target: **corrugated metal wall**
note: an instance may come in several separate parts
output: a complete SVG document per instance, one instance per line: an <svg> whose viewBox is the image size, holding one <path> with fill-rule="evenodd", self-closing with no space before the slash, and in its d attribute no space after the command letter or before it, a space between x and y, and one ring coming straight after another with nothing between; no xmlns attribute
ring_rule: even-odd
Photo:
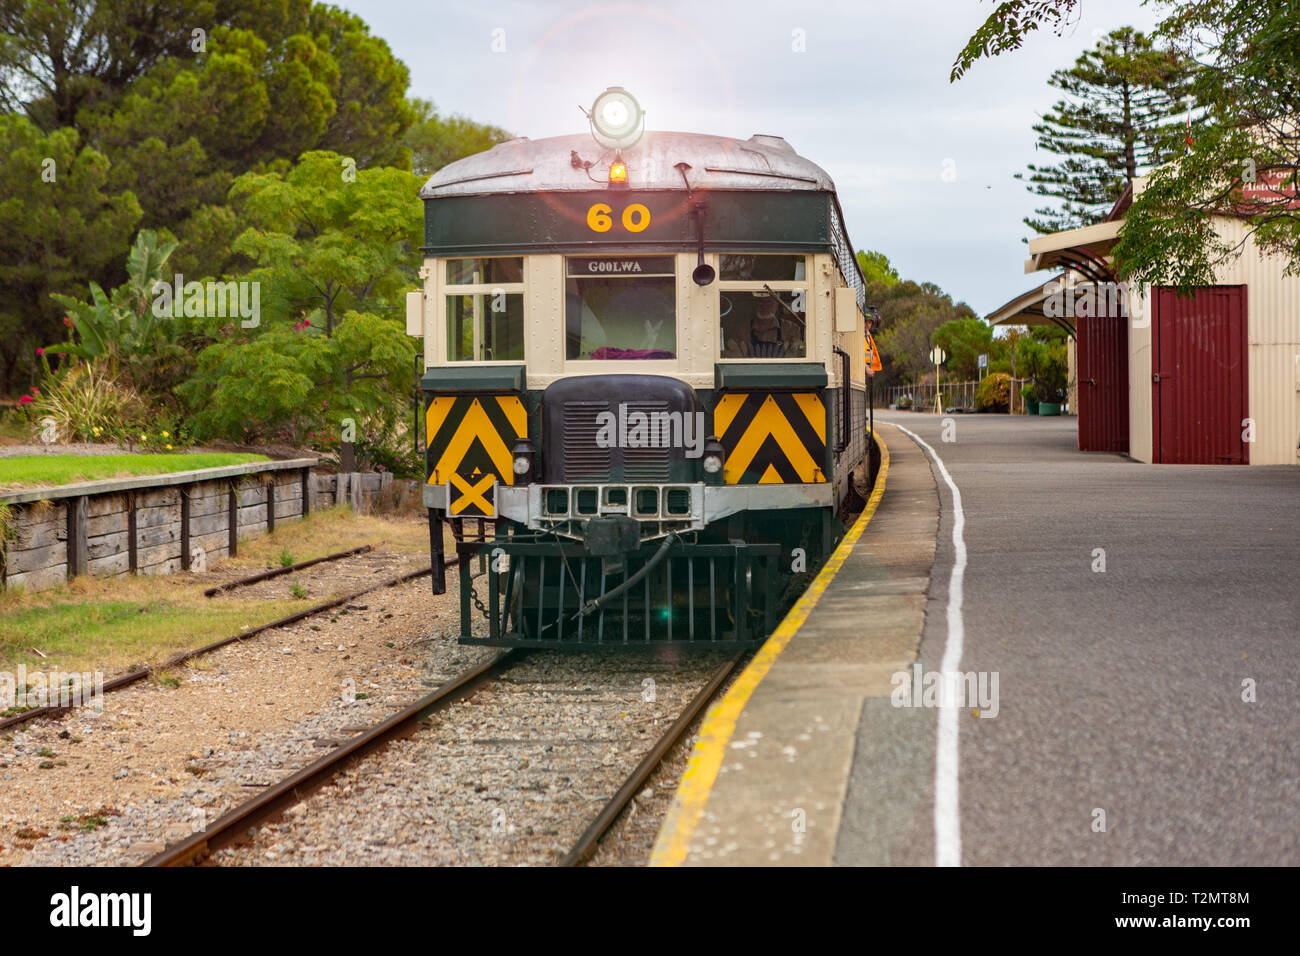
<svg viewBox="0 0 1300 956"><path fill-rule="evenodd" d="M1300 464L1297 451L1300 446L1300 367L1300 277L1283 277L1285 261L1275 256L1262 257L1246 235L1246 227L1238 219L1221 219L1220 233L1231 243L1246 242L1243 254L1220 274L1223 284L1247 284L1247 313L1249 414L1255 423L1255 442L1250 446L1249 457L1252 464Z"/></svg>
<svg viewBox="0 0 1300 956"><path fill-rule="evenodd" d="M1247 451L1251 465L1300 464L1300 277L1283 277L1285 261L1275 256L1262 257L1246 234L1247 230L1239 220L1220 218L1220 232L1229 243L1244 243L1243 254L1218 272L1217 278L1223 285L1246 285L1247 389L1246 407L1255 424L1255 440ZM1129 381L1130 457L1147 462L1153 461L1152 328L1151 321L1153 294L1148 294L1144 310L1135 290L1129 297Z"/></svg>

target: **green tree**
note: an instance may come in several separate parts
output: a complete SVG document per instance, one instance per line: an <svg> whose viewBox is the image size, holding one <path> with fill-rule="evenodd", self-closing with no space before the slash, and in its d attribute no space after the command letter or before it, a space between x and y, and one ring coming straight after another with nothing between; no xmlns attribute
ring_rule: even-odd
<svg viewBox="0 0 1300 956"><path fill-rule="evenodd" d="M359 168L381 164L406 167L409 153L400 140L416 113L406 100L407 69L358 17L337 8L304 0L154 0L144 3L98 0L0 0L0 105L4 236L0 238L0 388L8 390L37 374L30 356L38 346L65 335L48 292L82 295L90 280L107 289L126 280L124 251L135 228L166 230L182 242L170 264L185 275L220 275L247 268L250 262L231 248L242 228L227 205L231 185L245 171L284 170L304 152L324 146L355 160ZM42 161L56 160L57 181L42 181Z"/></svg>
<svg viewBox="0 0 1300 956"><path fill-rule="evenodd" d="M1113 253L1119 273L1137 284L1173 285L1184 291L1213 282L1217 267L1239 255L1246 245L1226 243L1217 232L1215 215L1241 217L1259 249L1285 257L1289 274L1300 274L1300 176L1300 144L1296 120L1300 111L1300 1L1291 0L1184 0L1175 4L1155 33L1171 41L1184 57L1195 58L1191 86L1205 113L1193 132L1194 149L1155 169L1127 215L1124 231ZM1079 0L1008 0L1000 4L959 53L949 79L955 81L980 58L1019 48L1028 34L1047 24L1059 32L1069 25Z"/></svg>
<svg viewBox="0 0 1300 956"><path fill-rule="evenodd" d="M139 197L146 227L177 227L202 204L222 203L236 174L276 159L292 159L319 141L336 106L330 92L337 79L337 65L303 34L286 39L282 57L272 57L267 42L250 31L218 28L208 37L206 54L197 62L168 59L142 77L119 99L82 110L81 117L91 139L113 158L114 185Z"/></svg>
<svg viewBox="0 0 1300 956"><path fill-rule="evenodd" d="M244 330L239 322L210 319L209 332L216 341L199 355L197 376L179 389L191 406L196 434L252 438L283 437L300 442L306 434L352 417L359 434L389 430L405 409L395 398L408 388L415 348L406 335L401 306L404 292L416 284L414 269L421 237L417 175L394 168L359 169L353 178L344 157L328 152L310 152L290 171L244 175L232 186L231 197L248 226L235 242L236 249L256 264L242 279L259 283L262 310L258 327Z"/></svg>
<svg viewBox="0 0 1300 956"><path fill-rule="evenodd" d="M945 351L948 356L946 365L948 374L962 380L974 380L979 377L978 356L991 353L993 342L992 330L981 318L970 317L950 320L936 329L932 337L932 343Z"/></svg>
<svg viewBox="0 0 1300 956"><path fill-rule="evenodd" d="M1027 173L1015 177L1029 182L1032 194L1054 200L1023 221L1037 232L1048 233L1101 221L1126 188L1140 173L1173 156L1181 139L1178 113L1188 85L1188 63L1174 51L1157 47L1143 34L1125 26L1102 38L1094 49L1082 53L1070 69L1054 71L1048 83L1066 94L1033 128L1038 135L1037 148L1061 157L1054 165L1029 165Z"/></svg>
<svg viewBox="0 0 1300 956"><path fill-rule="evenodd" d="M929 358L932 339L938 328L953 319L975 319L975 313L964 303L956 303L936 285L903 280L887 285L882 282L869 283L866 291L868 303L878 307L881 319L880 330L874 337L882 355L883 371L875 377L884 386L916 383L934 371Z"/></svg>
<svg viewBox="0 0 1300 956"><path fill-rule="evenodd" d="M900 281L899 274L884 254L876 251L868 251L860 250L855 254L859 266L867 283L879 282L888 287Z"/></svg>
<svg viewBox="0 0 1300 956"><path fill-rule="evenodd" d="M360 167L387 165L410 169L409 148L402 139L419 115L415 107L405 96L409 81L409 70L393 54L385 41L370 34L368 26L358 17L332 6L315 4L308 18L308 30L318 49L330 55L337 65L337 78L332 84L330 92L336 106L314 148L338 152L354 159Z"/></svg>
<svg viewBox="0 0 1300 956"><path fill-rule="evenodd" d="M427 177L451 162L489 149L512 138L512 134L496 126L480 124L459 115L441 116L432 102L415 99L410 102L415 119L402 139L402 144L411 153L411 169L422 177Z"/></svg>
<svg viewBox="0 0 1300 956"><path fill-rule="evenodd" d="M87 131L80 124L83 105L116 101L138 78L168 59L195 60L196 28L210 33L219 26L249 29L276 43L305 25L310 0L152 0L148 3L128 3L105 0L0 0L0 110L13 113L23 109L43 131L72 126L84 136Z"/></svg>
<svg viewBox="0 0 1300 956"><path fill-rule="evenodd" d="M975 32L960 52L950 71L950 83L959 79L980 59L1019 49L1028 35L1046 25L1060 36L1078 20L1075 16L1081 0L1004 0Z"/></svg>
<svg viewBox="0 0 1300 956"><path fill-rule="evenodd" d="M1246 244L1226 241L1219 233L1214 217L1228 215L1241 219L1258 249L1283 257L1290 275L1300 275L1300 127L1300 3L1295 0L1233 0L1227 3L1185 2L1159 27L1164 34L1200 56L1195 80L1197 95L1208 106L1204 117L1195 127L1191 151L1154 170L1130 210L1114 256L1120 273L1134 282L1177 286L1184 291L1213 282L1218 268L1240 255Z"/></svg>
<svg viewBox="0 0 1300 956"><path fill-rule="evenodd" d="M88 278L107 283L142 213L132 193L116 193L110 186L110 164L104 154L82 144L72 128L44 134L22 115L0 115L0 233L0 384L0 389L11 390L33 381L39 371L34 349L68 334L61 321L64 313L50 297L51 292L71 293L84 288Z"/></svg>
<svg viewBox="0 0 1300 956"><path fill-rule="evenodd" d="M1040 401L1060 403L1066 398L1068 381L1067 348L1068 335L1064 330L1051 326L1033 326L1028 335L1020 336L1016 343L1018 377L1031 379Z"/></svg>

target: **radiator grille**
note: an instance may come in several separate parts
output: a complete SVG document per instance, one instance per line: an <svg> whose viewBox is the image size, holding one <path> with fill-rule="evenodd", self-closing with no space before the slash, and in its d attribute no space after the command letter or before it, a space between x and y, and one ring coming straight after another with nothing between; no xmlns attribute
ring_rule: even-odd
<svg viewBox="0 0 1300 956"><path fill-rule="evenodd" d="M613 448L600 448L595 441L600 428L597 418L600 413L610 411L609 403L570 401L564 403L562 416L563 426L563 481L608 481L612 478Z"/></svg>
<svg viewBox="0 0 1300 956"><path fill-rule="evenodd" d="M659 439L665 447L626 448L622 450L624 479L630 481L665 482L669 481L669 468L671 449L667 446L672 432L666 435L660 434ZM629 418L632 412L641 412L651 416L657 412L666 412L670 409L666 401L650 401L648 402L627 402L626 407Z"/></svg>

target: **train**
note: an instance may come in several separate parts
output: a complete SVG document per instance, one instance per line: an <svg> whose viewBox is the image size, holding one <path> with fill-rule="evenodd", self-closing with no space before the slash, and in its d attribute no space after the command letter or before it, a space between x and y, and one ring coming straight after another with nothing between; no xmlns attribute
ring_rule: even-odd
<svg viewBox="0 0 1300 956"><path fill-rule="evenodd" d="M778 135L759 134L743 140L714 135L646 130L641 105L621 87L609 87L591 104L586 133L505 142L437 170L419 191L424 213L422 288L406 297L407 332L422 341L421 398L433 591L445 592L448 525L459 563L460 644L534 648L743 647L762 642L844 533L841 519L868 456L865 287L832 179Z"/></svg>

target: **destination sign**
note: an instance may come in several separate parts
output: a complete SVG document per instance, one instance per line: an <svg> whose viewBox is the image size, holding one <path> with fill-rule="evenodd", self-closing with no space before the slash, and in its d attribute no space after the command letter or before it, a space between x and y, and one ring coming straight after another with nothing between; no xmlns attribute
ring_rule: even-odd
<svg viewBox="0 0 1300 956"><path fill-rule="evenodd" d="M568 277L636 275L672 275L674 271L673 259L669 256L654 256L650 257L571 257L567 259L566 268Z"/></svg>

